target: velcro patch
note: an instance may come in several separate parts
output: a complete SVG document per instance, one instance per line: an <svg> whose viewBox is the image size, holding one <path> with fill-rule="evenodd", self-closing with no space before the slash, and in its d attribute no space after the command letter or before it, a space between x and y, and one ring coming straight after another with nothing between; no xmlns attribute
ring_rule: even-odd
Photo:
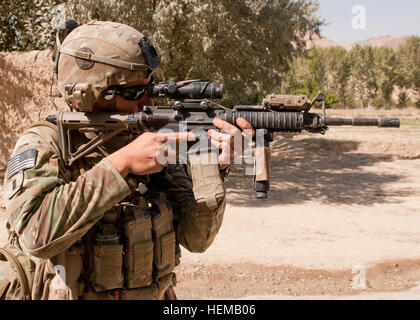
<svg viewBox="0 0 420 320"><path fill-rule="evenodd" d="M17 173L19 174L14 175L12 179L8 179L5 185L5 195L9 200L21 189L23 185L24 175L23 171L21 171Z"/></svg>
<svg viewBox="0 0 420 320"><path fill-rule="evenodd" d="M9 179L19 172L28 169L35 167L38 150L36 149L29 149L17 155L8 161L7 175L7 179Z"/></svg>

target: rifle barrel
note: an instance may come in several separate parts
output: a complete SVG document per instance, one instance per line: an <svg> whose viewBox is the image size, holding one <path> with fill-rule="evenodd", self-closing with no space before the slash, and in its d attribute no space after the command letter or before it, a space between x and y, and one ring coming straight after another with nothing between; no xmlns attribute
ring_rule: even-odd
<svg viewBox="0 0 420 320"><path fill-rule="evenodd" d="M326 118L326 125L329 126L374 126L379 127L400 128L400 119L396 118L381 118L377 119L361 118L348 119L338 118Z"/></svg>

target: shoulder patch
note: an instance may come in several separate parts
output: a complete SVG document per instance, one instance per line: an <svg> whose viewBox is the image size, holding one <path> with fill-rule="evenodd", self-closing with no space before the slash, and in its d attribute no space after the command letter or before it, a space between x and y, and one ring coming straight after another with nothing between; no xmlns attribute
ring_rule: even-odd
<svg viewBox="0 0 420 320"><path fill-rule="evenodd" d="M11 179L7 180L6 184L5 185L5 196L10 200L21 188L23 184L24 176L23 171L21 171Z"/></svg>
<svg viewBox="0 0 420 320"><path fill-rule="evenodd" d="M7 174L7 179L9 179L19 172L28 169L35 167L38 150L36 149L29 149L17 155L8 161Z"/></svg>

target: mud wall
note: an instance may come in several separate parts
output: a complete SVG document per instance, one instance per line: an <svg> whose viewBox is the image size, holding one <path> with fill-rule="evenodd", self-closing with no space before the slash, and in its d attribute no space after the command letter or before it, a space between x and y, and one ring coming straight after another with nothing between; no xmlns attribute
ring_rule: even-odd
<svg viewBox="0 0 420 320"><path fill-rule="evenodd" d="M52 71L53 63L51 59L52 54L51 50L44 50L42 51L18 52L0 52L0 165L0 179L2 180L9 156L12 150L18 136L32 123L44 119L48 115L56 112L64 107L59 98L55 85L50 89L53 82L53 73ZM54 100L58 107L54 106L51 100Z"/></svg>

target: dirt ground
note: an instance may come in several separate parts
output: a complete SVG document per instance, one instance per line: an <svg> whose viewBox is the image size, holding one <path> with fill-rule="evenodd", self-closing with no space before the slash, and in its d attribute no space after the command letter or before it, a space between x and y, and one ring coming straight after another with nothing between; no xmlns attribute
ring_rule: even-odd
<svg viewBox="0 0 420 320"><path fill-rule="evenodd" d="M324 136L305 135L276 139L273 145L272 174L272 190L268 201L255 200L251 179L243 176L243 168L235 167L228 180L228 202L223 226L212 247L205 254L192 254L183 250L183 264L178 267L178 293L181 298L196 299L201 298L304 299L420 299L420 126L405 126L399 129L357 128L333 128ZM354 275L351 270L356 266L363 266L366 274L366 290L352 289ZM331 115L373 116L369 110L353 111L332 111ZM420 114L413 111L408 118L417 119ZM391 116L394 111L382 112Z"/></svg>

